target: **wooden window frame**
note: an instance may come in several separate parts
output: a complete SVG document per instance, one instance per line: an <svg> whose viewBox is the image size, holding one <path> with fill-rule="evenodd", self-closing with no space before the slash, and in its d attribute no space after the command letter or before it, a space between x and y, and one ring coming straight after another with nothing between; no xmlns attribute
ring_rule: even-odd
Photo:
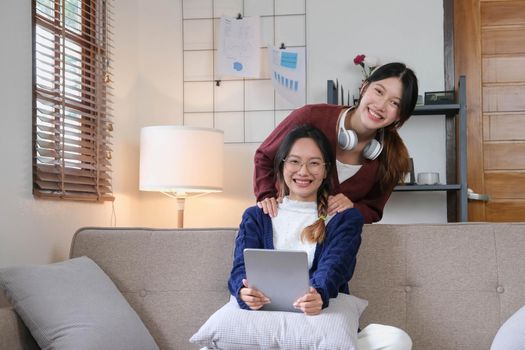
<svg viewBox="0 0 525 350"><path fill-rule="evenodd" d="M33 194L35 198L102 202L114 200L111 185L111 142L113 127L111 112L111 13L111 0L32 0L33 70L32 106L33 150Z"/></svg>

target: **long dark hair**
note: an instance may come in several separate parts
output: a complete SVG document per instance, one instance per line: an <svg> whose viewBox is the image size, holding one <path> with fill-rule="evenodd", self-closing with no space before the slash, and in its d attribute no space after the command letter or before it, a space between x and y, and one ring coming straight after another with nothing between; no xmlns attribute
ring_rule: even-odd
<svg viewBox="0 0 525 350"><path fill-rule="evenodd" d="M284 180L284 159L288 156L291 149L297 140L303 138L308 138L313 140L320 150L325 164L326 175L317 191L317 203L318 219L311 225L305 228L301 234L301 238L313 243L321 243L325 237L325 223L328 207L328 196L332 187L331 177L332 165L335 161L335 159L330 142L324 134L318 129L308 124L304 124L297 127L287 134L281 143L274 159L274 171L279 188L279 196L289 195L289 189Z"/></svg>
<svg viewBox="0 0 525 350"><path fill-rule="evenodd" d="M418 81L414 72L403 63L397 62L394 62L382 65L375 69L365 82L367 84L393 77L399 78L402 84L402 94L400 104L400 120L384 128L384 133L383 150L379 158L379 180L383 189L393 188L409 171L409 153L397 130L400 127L409 119L413 112L416 105L418 94Z"/></svg>

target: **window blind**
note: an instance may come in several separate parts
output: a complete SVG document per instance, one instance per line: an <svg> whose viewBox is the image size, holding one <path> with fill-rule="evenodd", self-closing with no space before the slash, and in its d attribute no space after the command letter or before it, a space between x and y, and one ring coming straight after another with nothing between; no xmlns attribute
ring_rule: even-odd
<svg viewBox="0 0 525 350"><path fill-rule="evenodd" d="M112 124L111 91L111 18L112 14L111 0L33 0L33 193L35 197L61 199L95 201L113 200L111 181Z"/></svg>

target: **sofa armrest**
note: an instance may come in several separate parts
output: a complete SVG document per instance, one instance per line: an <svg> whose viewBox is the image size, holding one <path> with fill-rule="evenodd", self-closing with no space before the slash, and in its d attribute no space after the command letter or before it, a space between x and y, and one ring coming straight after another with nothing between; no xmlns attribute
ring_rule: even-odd
<svg viewBox="0 0 525 350"><path fill-rule="evenodd" d="M39 347L22 321L16 313L11 307L6 307L4 308L0 308L0 349L21 350L39 349Z"/></svg>

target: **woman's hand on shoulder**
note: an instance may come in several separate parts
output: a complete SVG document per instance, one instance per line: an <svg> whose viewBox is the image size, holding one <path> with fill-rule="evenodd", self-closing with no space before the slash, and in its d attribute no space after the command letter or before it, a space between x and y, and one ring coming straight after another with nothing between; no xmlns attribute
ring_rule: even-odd
<svg viewBox="0 0 525 350"><path fill-rule="evenodd" d="M338 194L331 196L328 197L328 215L334 215L347 209L355 207L354 206L354 204L348 197L341 193L338 193Z"/></svg>
<svg viewBox="0 0 525 350"><path fill-rule="evenodd" d="M314 287L310 287L310 291L300 298L296 300L293 306L297 309L300 309L304 314L309 315L317 315L321 312L323 303L321 296Z"/></svg>
<svg viewBox="0 0 525 350"><path fill-rule="evenodd" d="M253 310L257 310L261 308L266 304L270 303L270 300L261 292L253 288L249 288L247 279L242 280L244 287L240 289L240 298Z"/></svg>
<svg viewBox="0 0 525 350"><path fill-rule="evenodd" d="M262 209L265 214L269 214L272 218L277 216L278 208L278 203L282 202L282 198L269 197L257 202L257 206Z"/></svg>

